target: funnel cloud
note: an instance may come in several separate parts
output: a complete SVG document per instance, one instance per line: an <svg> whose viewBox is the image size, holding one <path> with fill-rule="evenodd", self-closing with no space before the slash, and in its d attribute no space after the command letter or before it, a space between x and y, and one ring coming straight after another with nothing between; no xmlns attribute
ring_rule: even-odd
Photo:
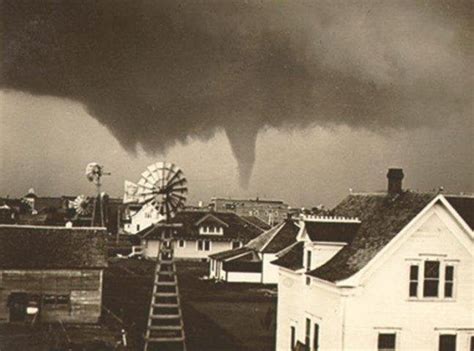
<svg viewBox="0 0 474 351"><path fill-rule="evenodd" d="M248 185L255 159L258 132L266 128L291 129L317 125L328 127L343 125L386 133L401 128L438 127L446 123L465 123L472 118L472 30L472 1L451 1L297 1L29 1L3 0L2 5L2 52L1 87L35 94L57 96L82 102L90 115L108 128L124 148L133 153L139 146L149 153L162 153L177 143L184 143L195 138L207 140L220 131L225 131L238 164L242 188Z"/></svg>

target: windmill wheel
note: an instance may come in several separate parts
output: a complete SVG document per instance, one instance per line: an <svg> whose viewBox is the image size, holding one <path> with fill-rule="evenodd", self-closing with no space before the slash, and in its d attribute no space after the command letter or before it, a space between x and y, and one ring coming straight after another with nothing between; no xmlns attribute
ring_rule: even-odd
<svg viewBox="0 0 474 351"><path fill-rule="evenodd" d="M136 196L139 204L149 204L155 207L159 213L168 219L172 217L179 209L183 208L186 200L187 188L186 186L187 182L182 171L178 167L171 163L165 162L158 162L147 167L146 171L142 173L141 177L137 184L136 192Z"/></svg>

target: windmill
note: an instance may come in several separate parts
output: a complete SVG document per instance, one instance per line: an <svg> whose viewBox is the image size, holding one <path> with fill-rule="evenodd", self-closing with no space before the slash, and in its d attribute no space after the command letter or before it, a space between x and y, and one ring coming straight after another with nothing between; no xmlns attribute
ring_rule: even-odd
<svg viewBox="0 0 474 351"><path fill-rule="evenodd" d="M104 167L97 163L93 162L91 163L87 164L85 174L89 181L95 184L97 192L97 195L94 201L93 207L91 227L97 225L101 227L105 226L104 202L105 194L101 192L101 178L105 175L110 175L110 173L104 172Z"/></svg>
<svg viewBox="0 0 474 351"><path fill-rule="evenodd" d="M70 207L74 209L76 214L79 216L85 216L89 215L90 211L90 203L88 198L87 198L83 195L78 195L74 200L70 202Z"/></svg>
<svg viewBox="0 0 474 351"><path fill-rule="evenodd" d="M147 167L137 184L127 181L125 185L124 202L137 203L143 206L153 206L164 219L152 226L160 231L161 237L155 272L155 277L150 305L144 348L145 351L174 349L186 351L183 320L181 310L177 278L173 252L173 232L183 224L169 222L177 212L184 207L187 192L186 181L182 171L172 163L164 162L158 162Z"/></svg>

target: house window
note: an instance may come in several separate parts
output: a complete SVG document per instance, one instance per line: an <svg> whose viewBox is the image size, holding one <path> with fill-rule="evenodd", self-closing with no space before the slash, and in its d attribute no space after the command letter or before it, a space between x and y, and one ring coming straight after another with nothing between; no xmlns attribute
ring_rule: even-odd
<svg viewBox="0 0 474 351"><path fill-rule="evenodd" d="M440 272L440 261L433 261L427 260L424 264L424 280L423 293L423 297L438 297L439 290Z"/></svg>
<svg viewBox="0 0 474 351"><path fill-rule="evenodd" d="M394 333L380 333L378 336L378 351L395 351L396 349L396 334Z"/></svg>
<svg viewBox="0 0 474 351"><path fill-rule="evenodd" d="M444 297L448 298L452 298L453 297L454 277L454 266L448 265L446 266L445 267L445 274L444 293Z"/></svg>
<svg viewBox="0 0 474 351"><path fill-rule="evenodd" d="M308 350L309 351L310 349L311 327L311 320L308 318L306 318L305 338L305 342L306 350Z"/></svg>
<svg viewBox="0 0 474 351"><path fill-rule="evenodd" d="M456 335L454 334L441 334L439 337L439 351L456 351Z"/></svg>
<svg viewBox="0 0 474 351"><path fill-rule="evenodd" d="M312 257L311 256L312 252L308 250L307 252L306 259L307 259L306 270L310 270L311 268L311 261Z"/></svg>
<svg viewBox="0 0 474 351"><path fill-rule="evenodd" d="M311 282L311 278L310 277L306 277L306 285L309 286Z"/></svg>
<svg viewBox="0 0 474 351"><path fill-rule="evenodd" d="M410 277L409 292L409 296L412 297L417 297L418 295L418 282L419 270L419 266L417 265L411 265L410 268Z"/></svg>
<svg viewBox="0 0 474 351"><path fill-rule="evenodd" d="M236 249L241 247L241 242L239 241L233 241L232 244L232 249Z"/></svg>
<svg viewBox="0 0 474 351"><path fill-rule="evenodd" d="M313 351L318 351L319 349L319 333L320 331L319 324L315 323L314 325L313 340Z"/></svg>
<svg viewBox="0 0 474 351"><path fill-rule="evenodd" d="M185 246L185 241L183 240L178 240L178 247L180 248L184 248Z"/></svg>
<svg viewBox="0 0 474 351"><path fill-rule="evenodd" d="M290 350L293 350L295 346L296 342L296 330L295 326L291 326L290 331Z"/></svg>
<svg viewBox="0 0 474 351"><path fill-rule="evenodd" d="M197 244L198 251L210 251L210 241L208 240L199 240L198 239Z"/></svg>
<svg viewBox="0 0 474 351"><path fill-rule="evenodd" d="M455 265L451 263L446 263L442 261L432 260L427 260L422 263L410 265L409 278L409 298L416 298L420 297L425 298L454 298L455 269Z"/></svg>
<svg viewBox="0 0 474 351"><path fill-rule="evenodd" d="M140 226L138 223L136 226L136 230L139 231L140 231Z"/></svg>

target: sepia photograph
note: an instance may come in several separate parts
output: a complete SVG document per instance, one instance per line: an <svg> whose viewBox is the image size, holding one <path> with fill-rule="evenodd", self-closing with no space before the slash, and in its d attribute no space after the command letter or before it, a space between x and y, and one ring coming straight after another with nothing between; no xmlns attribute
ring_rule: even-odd
<svg viewBox="0 0 474 351"><path fill-rule="evenodd" d="M474 0L0 0L0 351L474 351Z"/></svg>

